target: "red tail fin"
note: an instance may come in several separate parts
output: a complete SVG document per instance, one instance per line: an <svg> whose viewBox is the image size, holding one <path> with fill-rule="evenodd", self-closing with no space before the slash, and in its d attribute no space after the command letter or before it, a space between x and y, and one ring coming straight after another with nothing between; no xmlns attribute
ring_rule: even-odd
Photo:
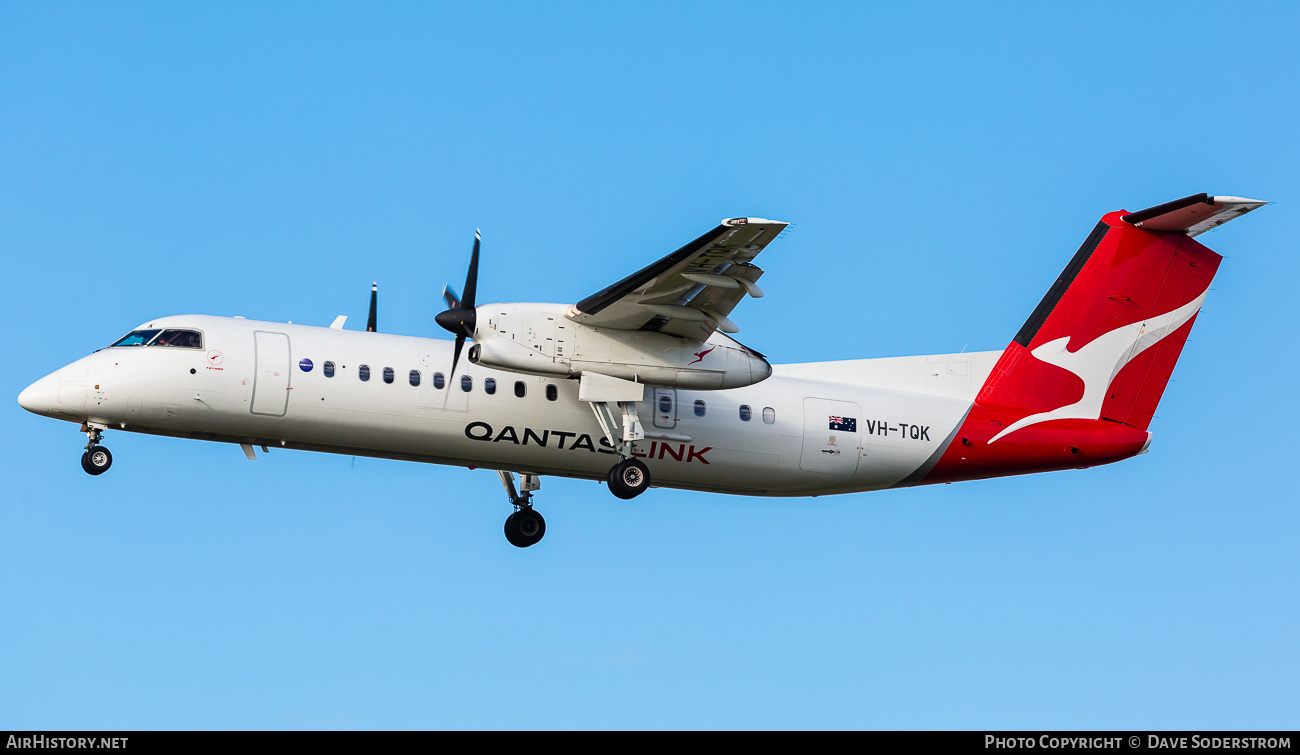
<svg viewBox="0 0 1300 755"><path fill-rule="evenodd" d="M980 403L1005 407L1020 416L999 435L1007 435L1021 427L1053 419L1108 419L1146 430L1220 261L1221 257L1182 233L1146 231L1122 221L1123 212L1112 213L1103 218L1011 343L977 398Z"/></svg>
<svg viewBox="0 0 1300 755"><path fill-rule="evenodd" d="M1085 466L1114 461L1140 453L1150 440L1147 429L1222 258L1190 237L1266 203L1232 197L1209 197L1202 194L1136 213L1112 212L1101 220L1000 358L959 430L924 482L935 482Z"/></svg>

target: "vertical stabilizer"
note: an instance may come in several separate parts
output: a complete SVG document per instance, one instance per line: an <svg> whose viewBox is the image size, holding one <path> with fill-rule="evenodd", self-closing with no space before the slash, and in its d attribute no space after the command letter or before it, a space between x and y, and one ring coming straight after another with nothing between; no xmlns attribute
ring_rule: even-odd
<svg viewBox="0 0 1300 755"><path fill-rule="evenodd" d="M979 392L968 415L924 483L1089 466L1116 461L1145 451L1151 440L1147 430L1222 258L1192 237L1265 204L1254 200L1201 194L1134 213L1112 212L1102 218L1006 349Z"/></svg>

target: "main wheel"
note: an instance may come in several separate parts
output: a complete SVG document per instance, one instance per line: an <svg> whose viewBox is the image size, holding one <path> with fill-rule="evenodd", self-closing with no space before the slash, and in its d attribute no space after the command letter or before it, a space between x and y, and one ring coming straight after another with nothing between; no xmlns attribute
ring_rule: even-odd
<svg viewBox="0 0 1300 755"><path fill-rule="evenodd" d="M112 463L112 456L109 450L102 446L97 445L86 451L82 456L81 463L83 468L88 474L96 476L101 474L108 470Z"/></svg>
<svg viewBox="0 0 1300 755"><path fill-rule="evenodd" d="M635 458L623 459L611 469L608 478L611 492L620 499L629 500L643 493L649 486L650 478L648 470L644 464Z"/></svg>
<svg viewBox="0 0 1300 755"><path fill-rule="evenodd" d="M530 508L525 508L510 515L506 520L504 529L507 540L513 545L520 548L526 548L540 541L545 533L545 521L541 514Z"/></svg>

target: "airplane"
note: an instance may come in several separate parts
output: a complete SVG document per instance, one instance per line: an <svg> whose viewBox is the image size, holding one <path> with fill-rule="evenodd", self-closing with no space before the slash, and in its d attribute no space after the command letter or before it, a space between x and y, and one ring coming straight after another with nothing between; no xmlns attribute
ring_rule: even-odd
<svg viewBox="0 0 1300 755"><path fill-rule="evenodd" d="M1132 213L1121 210L1104 214L1005 350L776 365L732 337L739 329L730 316L742 299L763 297L755 259L788 225L753 217L729 219L661 259L575 304L517 303L475 304L481 235L476 232L462 297L444 287L447 308L434 318L454 341L376 332L377 285L373 283L367 331L344 330L345 315L326 328L207 315L168 316L145 322L114 342L29 385L17 398L23 409L78 424L88 438L81 467L92 476L108 471L114 457L100 441L109 429L238 444L249 459L276 447L497 470L512 508L504 527L509 544L526 548L543 539L545 521L532 502L543 474L602 481L618 499L633 499L652 486L756 496L819 496L1096 466L1146 453L1153 439L1148 427L1222 258L1193 238L1267 202L1201 193ZM475 342L462 365L465 341Z"/></svg>

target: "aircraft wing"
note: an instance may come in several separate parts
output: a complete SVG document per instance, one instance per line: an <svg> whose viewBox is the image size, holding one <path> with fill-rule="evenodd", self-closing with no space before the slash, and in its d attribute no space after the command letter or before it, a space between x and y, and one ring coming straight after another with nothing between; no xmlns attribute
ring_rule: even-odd
<svg viewBox="0 0 1300 755"><path fill-rule="evenodd" d="M755 283L764 271L751 263L754 258L787 227L788 223L758 218L724 219L719 226L652 264L572 306L567 315L573 321L590 326L626 330L652 330L704 341L717 329L729 333L739 332L728 316L745 295L760 297L764 294Z"/></svg>

